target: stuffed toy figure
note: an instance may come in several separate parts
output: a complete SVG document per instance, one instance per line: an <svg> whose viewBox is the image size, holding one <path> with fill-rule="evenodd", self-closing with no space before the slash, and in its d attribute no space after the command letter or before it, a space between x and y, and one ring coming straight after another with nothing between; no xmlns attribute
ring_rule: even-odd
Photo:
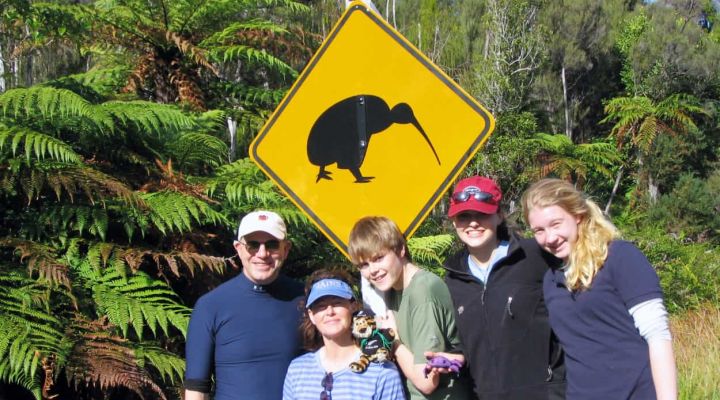
<svg viewBox="0 0 720 400"><path fill-rule="evenodd" d="M392 350L395 334L392 329L378 329L374 317L360 310L353 318L353 324L352 333L358 342L362 352L359 360L350 364L351 370L356 373L363 373L367 368L370 362L381 363L392 360Z"/></svg>

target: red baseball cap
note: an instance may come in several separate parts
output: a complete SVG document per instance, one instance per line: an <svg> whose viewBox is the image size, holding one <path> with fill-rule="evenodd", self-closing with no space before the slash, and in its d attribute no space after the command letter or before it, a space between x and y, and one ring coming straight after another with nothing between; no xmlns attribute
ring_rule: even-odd
<svg viewBox="0 0 720 400"><path fill-rule="evenodd" d="M450 201L450 206L448 212L448 217L452 217L464 211L474 211L486 214L494 214L498 212L500 202L502 198L502 193L496 182L489 178L478 176L473 176L462 180L457 183L454 189Z"/></svg>

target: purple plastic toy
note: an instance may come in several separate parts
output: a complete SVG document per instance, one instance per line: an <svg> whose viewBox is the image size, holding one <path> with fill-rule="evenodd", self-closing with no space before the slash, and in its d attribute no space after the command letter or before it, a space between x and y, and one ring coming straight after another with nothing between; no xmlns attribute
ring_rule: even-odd
<svg viewBox="0 0 720 400"><path fill-rule="evenodd" d="M443 356L436 356L429 359L426 364L424 370L424 374L426 378L431 370L434 368L445 368L449 370L459 376L459 372L463 365L463 363L457 360L451 360Z"/></svg>

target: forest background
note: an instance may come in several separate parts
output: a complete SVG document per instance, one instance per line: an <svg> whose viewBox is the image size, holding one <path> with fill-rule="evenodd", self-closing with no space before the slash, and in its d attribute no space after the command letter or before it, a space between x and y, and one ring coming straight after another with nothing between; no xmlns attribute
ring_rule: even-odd
<svg viewBox="0 0 720 400"><path fill-rule="evenodd" d="M258 208L274 209L286 218L294 247L285 270L300 279L319 266L348 265L347 261L247 158L248 145L343 11L343 0L86 0L62 1L0 0L0 399L98 399L179 398L184 365L183 346L189 314L196 298L239 272L231 245L238 220L245 213ZM493 176L505 190L507 214L523 229L516 205L527 184L546 175L569 180L597 200L620 229L645 252L658 271L672 318L680 376L681 399L720 399L720 190L720 34L718 1L678 0L645 3L633 0L389 0L375 4L386 19L495 115L497 130L463 173ZM409 243L416 260L438 274L444 257L458 246L444 216L448 202L440 202Z"/></svg>

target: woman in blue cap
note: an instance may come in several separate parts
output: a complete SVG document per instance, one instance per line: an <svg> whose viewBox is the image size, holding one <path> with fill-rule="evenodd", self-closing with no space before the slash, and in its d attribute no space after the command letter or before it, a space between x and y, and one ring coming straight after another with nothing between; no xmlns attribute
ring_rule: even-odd
<svg viewBox="0 0 720 400"><path fill-rule="evenodd" d="M351 280L347 274L341 271L318 270L308 278L305 289L306 297L304 304L306 309L301 327L305 348L311 352L297 358L289 366L284 385L283 400L337 400L374 399L400 400L404 399L403 385L397 369L393 363L371 363L363 373L356 373L350 370L350 364L358 360L362 352L352 336L352 315L359 307L350 284Z"/></svg>

